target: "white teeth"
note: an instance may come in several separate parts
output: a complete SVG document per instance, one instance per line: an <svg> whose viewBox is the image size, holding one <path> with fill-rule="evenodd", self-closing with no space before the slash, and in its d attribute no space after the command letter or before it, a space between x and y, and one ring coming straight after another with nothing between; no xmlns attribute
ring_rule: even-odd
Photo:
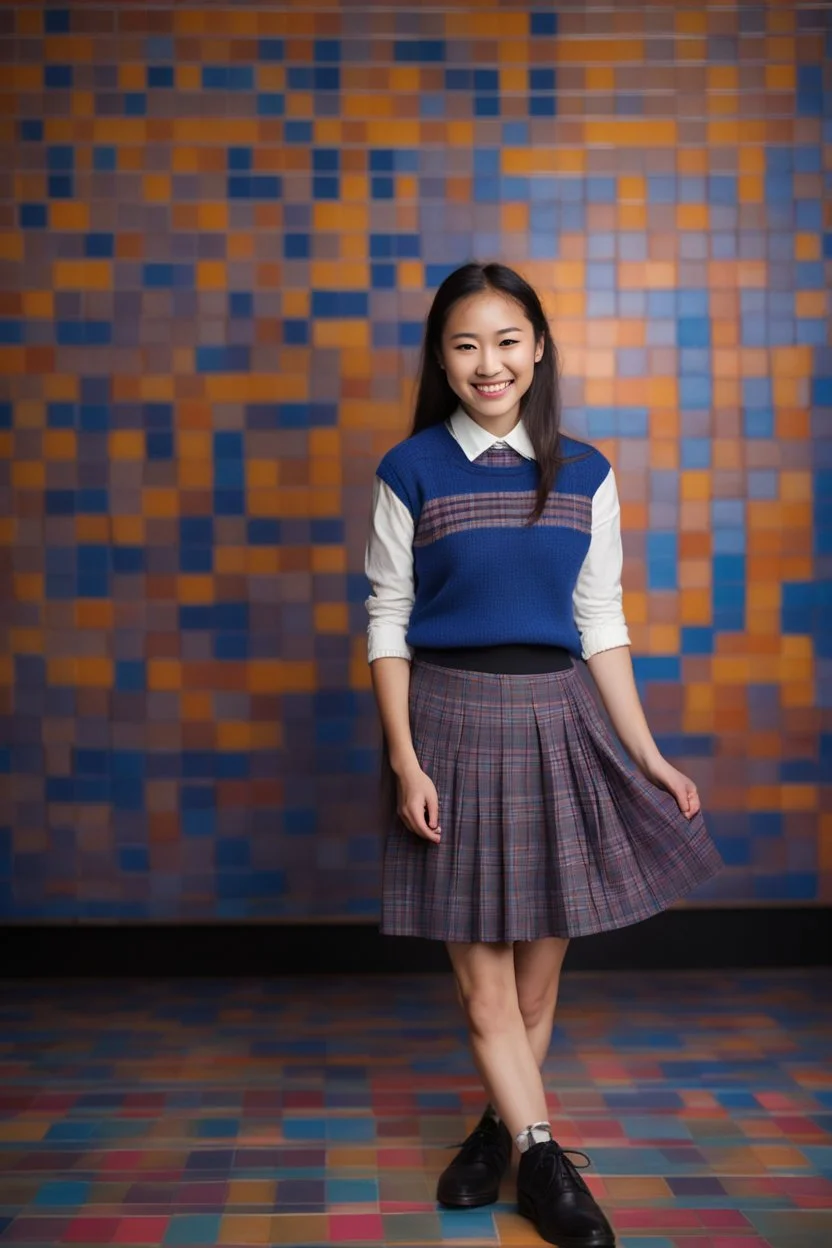
<svg viewBox="0 0 832 1248"><path fill-rule="evenodd" d="M510 381L493 385L487 385L475 384L474 388L483 393L491 394L492 393L498 393L508 388L512 383Z"/></svg>

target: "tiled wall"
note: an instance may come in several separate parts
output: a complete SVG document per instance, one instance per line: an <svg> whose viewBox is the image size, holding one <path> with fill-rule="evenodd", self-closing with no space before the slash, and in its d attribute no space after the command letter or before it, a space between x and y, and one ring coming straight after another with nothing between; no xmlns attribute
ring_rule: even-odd
<svg viewBox="0 0 832 1248"><path fill-rule="evenodd" d="M0 9L3 171L0 175L0 352L5 645L0 663L5 734L0 839L0 912L8 918L373 918L377 907L376 728L365 661L362 556L371 479L378 457L405 431L420 323L442 275L471 256L514 262L543 292L563 355L568 427L595 440L617 465L626 534L626 602L646 709L662 746L698 779L728 868L700 901L832 900L832 670L831 353L827 325L832 229L832 14L829 3L468 4L440 9L412 1L406 5L206 4L21 4Z"/></svg>

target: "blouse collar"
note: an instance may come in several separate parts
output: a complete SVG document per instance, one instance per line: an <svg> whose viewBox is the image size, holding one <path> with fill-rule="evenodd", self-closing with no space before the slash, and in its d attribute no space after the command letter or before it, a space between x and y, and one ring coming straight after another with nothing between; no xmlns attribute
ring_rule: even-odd
<svg viewBox="0 0 832 1248"><path fill-rule="evenodd" d="M458 443L468 459L472 462L495 445L506 445L527 460L536 460L535 452L522 420L519 420L512 430L501 438L496 438L469 416L460 405L446 423L449 431Z"/></svg>

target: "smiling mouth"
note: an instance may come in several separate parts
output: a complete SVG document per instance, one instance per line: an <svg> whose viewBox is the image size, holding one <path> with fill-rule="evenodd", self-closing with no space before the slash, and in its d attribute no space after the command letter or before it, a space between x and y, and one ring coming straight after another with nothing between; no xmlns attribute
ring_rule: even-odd
<svg viewBox="0 0 832 1248"><path fill-rule="evenodd" d="M508 390L513 383L512 379L498 383L486 383L480 384L476 383L472 383L473 388L479 393L486 396L497 396Z"/></svg>

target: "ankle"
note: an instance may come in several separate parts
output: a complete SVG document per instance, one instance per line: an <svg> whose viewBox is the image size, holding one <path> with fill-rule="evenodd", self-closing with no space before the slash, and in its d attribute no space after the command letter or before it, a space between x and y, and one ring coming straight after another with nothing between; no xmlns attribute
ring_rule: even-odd
<svg viewBox="0 0 832 1248"><path fill-rule="evenodd" d="M526 1152L532 1147L537 1144L550 1142L553 1137L550 1123L545 1121L530 1124L515 1136L515 1144L521 1154Z"/></svg>

